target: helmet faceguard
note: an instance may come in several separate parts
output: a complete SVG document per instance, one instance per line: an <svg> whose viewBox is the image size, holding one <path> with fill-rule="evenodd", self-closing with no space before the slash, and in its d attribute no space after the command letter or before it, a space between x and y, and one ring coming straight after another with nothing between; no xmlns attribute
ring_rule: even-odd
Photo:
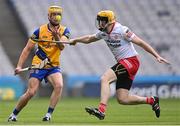
<svg viewBox="0 0 180 126"><path fill-rule="evenodd" d="M97 16L96 21L96 27L101 31L106 31L106 29L108 22L108 18L106 17Z"/></svg>
<svg viewBox="0 0 180 126"><path fill-rule="evenodd" d="M108 26L115 22L115 17L114 12L109 10L104 10L106 11L101 11L97 14L96 23L96 27L101 31L106 31Z"/></svg>
<svg viewBox="0 0 180 126"><path fill-rule="evenodd" d="M54 26L55 26L59 25L62 19L62 8L59 6L50 6L48 9L48 18L50 23Z"/></svg>

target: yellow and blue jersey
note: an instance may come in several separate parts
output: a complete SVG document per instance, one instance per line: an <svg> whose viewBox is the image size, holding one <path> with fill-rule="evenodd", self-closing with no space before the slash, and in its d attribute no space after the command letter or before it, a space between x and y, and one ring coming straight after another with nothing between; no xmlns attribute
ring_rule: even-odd
<svg viewBox="0 0 180 126"><path fill-rule="evenodd" d="M51 64L52 65L48 65L44 67L46 68L52 67L56 67L60 65L60 57L61 51L56 43L46 42L38 42L38 43L32 40L33 43L37 43L38 47L32 61L32 65L38 64L43 60L46 58L48 58ZM36 39L43 40L47 40L51 41L55 39L54 38L48 24L43 24L45 25L39 26L41 27L36 30L35 30L31 37L31 38ZM59 29L60 37L62 36L66 36L68 38L70 37L70 33L69 29L64 26L60 25Z"/></svg>

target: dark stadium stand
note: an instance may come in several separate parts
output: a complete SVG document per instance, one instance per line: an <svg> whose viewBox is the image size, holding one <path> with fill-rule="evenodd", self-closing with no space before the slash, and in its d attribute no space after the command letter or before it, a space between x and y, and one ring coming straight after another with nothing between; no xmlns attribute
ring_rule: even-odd
<svg viewBox="0 0 180 126"><path fill-rule="evenodd" d="M16 65L18 58L22 48L23 48L26 43L25 42L26 38L25 34L22 30L19 24L17 19L17 15L15 15L11 9L10 4L5 0L1 0L0 3L0 21L1 19L0 28L0 39L5 50L10 59L14 66Z"/></svg>

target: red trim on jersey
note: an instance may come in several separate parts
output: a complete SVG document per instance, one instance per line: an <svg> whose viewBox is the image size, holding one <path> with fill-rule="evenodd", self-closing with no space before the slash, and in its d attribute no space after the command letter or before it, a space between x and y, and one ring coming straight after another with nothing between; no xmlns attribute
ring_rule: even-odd
<svg viewBox="0 0 180 126"><path fill-rule="evenodd" d="M131 57L119 60L120 65L121 64L127 69L129 76L130 79L134 80L134 78L138 70L140 64L137 56L132 56L134 57Z"/></svg>
<svg viewBox="0 0 180 126"><path fill-rule="evenodd" d="M111 23L113 24L112 29L106 34L110 34L114 28L116 22L113 22L115 23Z"/></svg>

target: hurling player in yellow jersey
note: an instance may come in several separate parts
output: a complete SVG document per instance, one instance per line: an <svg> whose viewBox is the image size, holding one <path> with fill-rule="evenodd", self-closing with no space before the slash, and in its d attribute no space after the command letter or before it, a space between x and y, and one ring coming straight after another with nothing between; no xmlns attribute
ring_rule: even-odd
<svg viewBox="0 0 180 126"><path fill-rule="evenodd" d="M30 75L28 84L28 88L26 92L22 95L13 111L11 115L9 116L8 121L17 121L17 116L20 111L25 107L28 102L35 94L42 80L45 79L45 81L49 81L52 85L53 86L53 90L52 94L50 98L50 102L49 107L46 114L42 120L43 121L49 121L56 105L58 102L62 92L63 85L63 81L60 66L59 68L60 63L59 60L61 52L64 48L64 44L58 44L50 42L37 42L33 41L33 39L44 40L67 41L69 38L70 33L68 29L60 24L62 16L62 8L59 6L50 6L48 10L48 17L49 23L41 26L36 30L28 41L20 56L17 66L15 70L15 74L19 74L23 66L23 65L32 49L37 45L37 49L34 56L32 61L32 65L36 65L40 63L45 60L48 60L48 64L47 64L42 68L44 69L34 69L30 71Z"/></svg>

